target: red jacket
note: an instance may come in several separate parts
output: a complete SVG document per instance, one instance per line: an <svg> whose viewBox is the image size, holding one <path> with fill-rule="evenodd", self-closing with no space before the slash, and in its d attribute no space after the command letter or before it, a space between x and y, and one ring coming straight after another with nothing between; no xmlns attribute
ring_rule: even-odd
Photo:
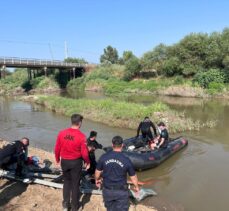
<svg viewBox="0 0 229 211"><path fill-rule="evenodd" d="M72 160L80 158L83 158L85 162L89 164L90 162L88 154L88 150L86 144L86 137L79 129L67 128L67 129L60 131L57 138L55 147L54 152L55 150L55 157L57 162L61 161L60 160L60 156L63 159Z"/></svg>

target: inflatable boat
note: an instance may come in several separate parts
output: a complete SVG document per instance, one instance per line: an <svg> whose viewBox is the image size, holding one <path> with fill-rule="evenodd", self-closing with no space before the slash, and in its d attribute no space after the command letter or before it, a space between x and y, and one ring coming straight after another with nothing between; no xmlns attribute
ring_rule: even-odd
<svg viewBox="0 0 229 211"><path fill-rule="evenodd" d="M188 145L188 141L184 138L183 137L179 137L169 141L168 146L165 148L160 148L155 150L151 150L147 145L145 140L140 136L124 140L124 145L122 153L129 158L132 162L136 170L140 171L156 167L157 166L174 154L183 148ZM112 150L111 146L104 149L108 151Z"/></svg>

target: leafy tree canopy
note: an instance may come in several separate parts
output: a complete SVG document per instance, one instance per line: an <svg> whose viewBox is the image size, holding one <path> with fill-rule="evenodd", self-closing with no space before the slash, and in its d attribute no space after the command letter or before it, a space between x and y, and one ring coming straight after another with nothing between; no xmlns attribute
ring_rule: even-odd
<svg viewBox="0 0 229 211"><path fill-rule="evenodd" d="M100 61L101 63L116 64L120 63L119 62L119 58L117 49L112 47L113 46L108 45L110 46L107 46L104 50L104 52L102 56L101 54Z"/></svg>
<svg viewBox="0 0 229 211"><path fill-rule="evenodd" d="M77 58L69 57L64 60L65 62L74 63L87 64L89 63L84 59L82 58Z"/></svg>

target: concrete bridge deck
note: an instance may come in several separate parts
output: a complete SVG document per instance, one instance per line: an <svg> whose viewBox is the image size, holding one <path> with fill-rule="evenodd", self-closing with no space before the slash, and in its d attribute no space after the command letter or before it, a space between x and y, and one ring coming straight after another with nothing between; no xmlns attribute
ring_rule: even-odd
<svg viewBox="0 0 229 211"><path fill-rule="evenodd" d="M33 59L27 58L7 57L0 57L0 79L5 77L6 73L6 68L27 68L28 70L28 75L29 79L36 76L39 72L42 73L47 76L49 70L51 71L55 69L58 69L61 73L61 71L65 71L69 72L70 78L75 78L77 74L77 72L81 71L81 75L84 72L89 71L89 69L92 69L96 66L93 64L88 64L74 63L66 62L58 60L51 60Z"/></svg>
<svg viewBox="0 0 229 211"><path fill-rule="evenodd" d="M60 68L64 69L79 68L83 68L88 66L88 64L72 63L56 60L50 60L32 59L25 58L9 57L0 57L0 66L3 67L13 67L32 68L39 68L43 67L50 68Z"/></svg>

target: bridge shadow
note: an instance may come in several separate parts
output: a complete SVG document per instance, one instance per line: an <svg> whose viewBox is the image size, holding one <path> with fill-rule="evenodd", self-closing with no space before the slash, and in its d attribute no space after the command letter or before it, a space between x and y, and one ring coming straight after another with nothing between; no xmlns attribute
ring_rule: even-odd
<svg viewBox="0 0 229 211"><path fill-rule="evenodd" d="M75 73L72 72L68 70L50 70L48 71L46 76L50 78L51 78L57 82L60 88L64 89L66 88L69 81L75 78L82 77L85 71L83 68L76 68ZM27 92L33 89L35 85L39 83L39 80L40 82L42 78L40 77L44 77L44 73L43 72L40 72L36 73L36 78L35 76L29 80L29 79L22 84L21 85L22 88Z"/></svg>
<svg viewBox="0 0 229 211"><path fill-rule="evenodd" d="M21 195L21 194L27 190L28 184L25 184L18 181L8 181L0 187L1 192L0 193L0 208L3 208L3 206L7 205L8 202L14 198Z"/></svg>

